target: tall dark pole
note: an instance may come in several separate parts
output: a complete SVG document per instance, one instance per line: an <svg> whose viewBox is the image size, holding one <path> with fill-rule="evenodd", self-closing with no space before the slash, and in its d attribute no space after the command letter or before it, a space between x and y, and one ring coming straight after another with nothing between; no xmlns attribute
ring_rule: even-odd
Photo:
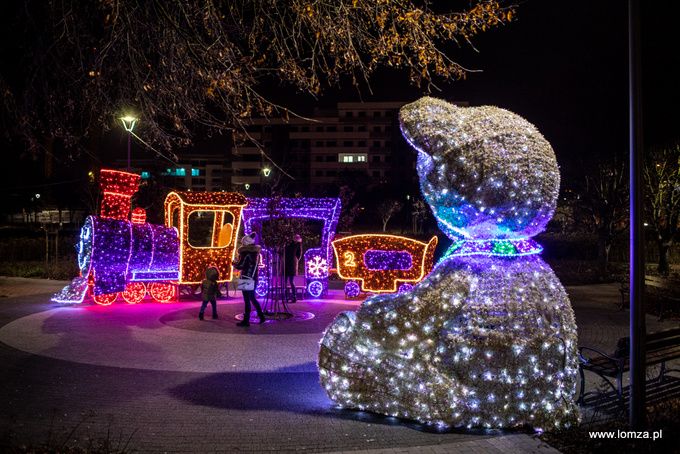
<svg viewBox="0 0 680 454"><path fill-rule="evenodd" d="M127 116L120 118L123 124L125 129L128 133L127 166L127 172L130 172L130 165L131 143L131 138L132 132L136 123L138 119L134 117L130 116Z"/></svg>
<svg viewBox="0 0 680 454"><path fill-rule="evenodd" d="M642 174L643 158L641 87L640 42L640 0L629 0L629 98L630 156L630 390L629 423L630 429L638 431L646 429L646 373L644 364L646 359L645 342L646 332L644 306L644 276L645 272L643 219L644 213Z"/></svg>
<svg viewBox="0 0 680 454"><path fill-rule="evenodd" d="M128 130L128 135L127 154L127 172L130 172L130 158L131 138L131 130Z"/></svg>

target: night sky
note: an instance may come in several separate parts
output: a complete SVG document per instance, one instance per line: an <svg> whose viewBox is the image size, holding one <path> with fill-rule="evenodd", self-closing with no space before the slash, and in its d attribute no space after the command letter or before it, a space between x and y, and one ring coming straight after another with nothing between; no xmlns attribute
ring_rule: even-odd
<svg viewBox="0 0 680 454"><path fill-rule="evenodd" d="M478 52L473 51L466 43L451 48L451 58L466 67L483 71L467 75L467 79L439 85L442 90L431 95L454 101L469 101L471 106L494 105L513 111L535 124L554 147L560 166L578 170L583 157L620 155L626 157L629 151L628 102L628 2L624 0L529 0L517 8L517 20L472 38ZM677 35L678 2L642 2L642 40L644 136L646 145L655 145L680 138L680 114L677 107L680 103L680 75L670 70L680 54L680 41ZM362 92L363 100L413 101L423 95L422 90L408 86L407 74L386 71L377 75L372 85L374 96ZM354 101L360 99L355 91L346 86L341 90L328 90L319 102L332 104L336 99Z"/></svg>
<svg viewBox="0 0 680 454"><path fill-rule="evenodd" d="M553 146L563 171L578 171L583 158L628 154L628 2L624 0L527 0L518 7L515 21L474 37L473 42L479 52L473 51L467 43L449 46L451 58L468 68L482 71L469 74L466 80L438 84L442 92L433 91L431 95L453 101L467 101L472 105L495 105L517 113L536 125ZM644 140L647 146L680 139L680 94L679 75L672 70L680 53L680 39L677 32L677 19L680 15L680 2L648 2L642 2ZM274 80L260 91L275 94L274 100L308 115L312 106L332 106L338 101L414 101L424 95L423 90L410 85L406 71L380 70L372 80L373 95L364 87L360 97L349 82L338 88L326 89L319 100L295 93L294 87L279 87ZM123 153L127 142L124 129L110 131L105 148ZM140 143L133 143L133 155L151 156ZM26 184L19 180L7 186Z"/></svg>

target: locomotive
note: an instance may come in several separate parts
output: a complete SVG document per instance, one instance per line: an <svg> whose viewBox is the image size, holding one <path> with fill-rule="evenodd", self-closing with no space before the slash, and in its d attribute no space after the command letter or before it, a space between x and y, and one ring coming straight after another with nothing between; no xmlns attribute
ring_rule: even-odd
<svg viewBox="0 0 680 454"><path fill-rule="evenodd" d="M100 170L100 181L104 194L100 216L88 216L81 230L80 240L77 246L80 275L51 300L61 303L82 303L89 294L96 304L110 305L120 297L125 301L132 304L142 301L147 293L156 301L167 302L177 298L179 293L195 293L204 277L206 267L213 266L219 270L219 283L229 283L232 278L232 263L243 207L248 203L242 194L227 192L171 192L165 199L165 226L146 223L144 210L137 208L130 215L131 197L137 190L141 176L136 174L111 170Z"/></svg>

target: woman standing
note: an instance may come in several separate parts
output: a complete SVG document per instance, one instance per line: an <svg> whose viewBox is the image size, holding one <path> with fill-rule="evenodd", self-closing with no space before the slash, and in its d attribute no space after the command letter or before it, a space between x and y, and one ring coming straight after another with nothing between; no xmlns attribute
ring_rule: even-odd
<svg viewBox="0 0 680 454"><path fill-rule="evenodd" d="M254 244L254 238L251 236L245 236L242 240L242 245L238 250L238 260L232 265L236 269L241 270L241 276L251 277L255 282L255 288L257 287L259 258L262 247ZM244 318L241 322L237 323L237 326L250 326L250 321L251 303L255 308L260 320L260 325L266 321L260 305L255 296L255 289L251 290L242 290L245 307Z"/></svg>

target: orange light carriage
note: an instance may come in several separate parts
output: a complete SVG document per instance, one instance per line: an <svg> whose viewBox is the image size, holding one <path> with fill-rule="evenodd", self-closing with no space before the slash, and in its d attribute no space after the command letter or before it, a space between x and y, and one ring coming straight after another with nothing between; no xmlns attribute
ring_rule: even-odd
<svg viewBox="0 0 680 454"><path fill-rule="evenodd" d="M172 192L165 198L165 226L177 228L179 241L179 284L186 286L193 286L192 294L205 277L205 270L211 266L217 267L219 274L219 283L231 282L232 276L232 261L236 248L235 239L240 227L242 209L247 203L246 198L239 193Z"/></svg>
<svg viewBox="0 0 680 454"><path fill-rule="evenodd" d="M356 235L332 241L332 245L335 254L338 276L347 281L345 285L345 294L349 297L357 296L359 291L381 293L392 293L398 291L408 291L417 283L421 281L433 268L434 254L438 240L435 236L427 243L404 237L388 235Z"/></svg>

